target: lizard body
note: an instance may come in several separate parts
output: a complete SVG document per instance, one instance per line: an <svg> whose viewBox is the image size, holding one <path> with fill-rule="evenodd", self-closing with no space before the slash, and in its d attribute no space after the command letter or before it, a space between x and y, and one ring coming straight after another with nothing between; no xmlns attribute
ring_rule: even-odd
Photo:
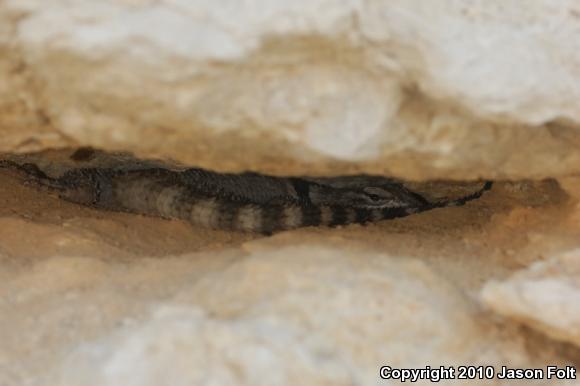
<svg viewBox="0 0 580 386"><path fill-rule="evenodd" d="M328 177L322 178L266 176L254 173L218 173L196 168L176 170L154 165L148 167L129 169L121 167L83 167L70 170L57 177L48 176L34 164L2 160L0 165L20 171L26 179L41 187L57 192L61 198L78 204L106 210L128 212L167 218L176 218L209 228L255 232L270 234L280 231L308 226L334 226L357 223L361 224L400 217L436 208L461 205L480 196L491 187L490 181L473 194L456 199L430 202L420 195L409 190L396 180L374 176Z"/></svg>

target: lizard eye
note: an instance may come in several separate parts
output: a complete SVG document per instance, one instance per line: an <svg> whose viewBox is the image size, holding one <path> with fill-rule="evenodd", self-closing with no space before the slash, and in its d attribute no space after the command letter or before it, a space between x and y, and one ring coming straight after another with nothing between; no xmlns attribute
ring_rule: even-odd
<svg viewBox="0 0 580 386"><path fill-rule="evenodd" d="M373 201L379 201L383 199L384 198L376 194L372 193L367 193L367 197L371 199Z"/></svg>
<svg viewBox="0 0 580 386"><path fill-rule="evenodd" d="M383 202L391 197L391 194L383 189L375 187L367 187L363 189L363 191L367 199L373 202Z"/></svg>

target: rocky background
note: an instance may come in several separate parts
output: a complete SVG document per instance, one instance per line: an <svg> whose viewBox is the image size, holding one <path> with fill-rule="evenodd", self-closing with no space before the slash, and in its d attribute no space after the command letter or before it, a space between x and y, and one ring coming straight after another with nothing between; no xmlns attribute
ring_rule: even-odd
<svg viewBox="0 0 580 386"><path fill-rule="evenodd" d="M0 153L23 153L62 149L41 155L65 161L72 148L88 145L111 151L127 150L142 158L156 158L219 170L250 170L282 175L374 173L400 177L417 184L430 180L497 180L491 192L464 207L439 209L403 219L338 229L302 229L270 237L196 229L185 223L78 207L24 185L7 171L0 171L0 385L371 385L398 384L378 378L380 366L406 367L482 365L540 368L580 364L580 103L580 5L574 0L543 1L399 0L194 1L182 0L2 0L0 10ZM519 384L512 380L474 380L470 384ZM536 384L578 384L576 380L551 380Z"/></svg>

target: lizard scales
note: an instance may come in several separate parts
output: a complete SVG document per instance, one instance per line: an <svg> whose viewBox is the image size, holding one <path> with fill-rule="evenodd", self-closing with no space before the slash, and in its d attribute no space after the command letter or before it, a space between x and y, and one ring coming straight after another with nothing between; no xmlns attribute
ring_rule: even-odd
<svg viewBox="0 0 580 386"><path fill-rule="evenodd" d="M382 177L362 176L317 178L279 177L267 176L254 173L233 174L212 172L202 169L173 170L161 167L152 167L132 169L114 168L81 168L70 170L56 178L48 176L33 164L18 164L4 160L4 166L16 168L23 172L28 180L56 191L62 199L95 208L185 220L193 224L216 229L256 232L270 234L280 231L308 226L334 226L358 223L362 224L401 217L436 208L461 205L480 196L492 186L488 181L480 190L470 195L456 199L432 203L394 180Z"/></svg>

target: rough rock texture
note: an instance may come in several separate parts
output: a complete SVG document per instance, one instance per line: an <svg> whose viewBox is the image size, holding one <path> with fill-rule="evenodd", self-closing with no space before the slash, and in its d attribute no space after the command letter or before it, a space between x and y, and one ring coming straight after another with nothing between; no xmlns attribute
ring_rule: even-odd
<svg viewBox="0 0 580 386"><path fill-rule="evenodd" d="M485 286L482 292L483 301L492 309L500 314L513 318L540 330L553 338L573 343L580 346L580 251L576 250L562 256L554 257L546 261L537 262L504 281L492 281Z"/></svg>
<svg viewBox="0 0 580 386"><path fill-rule="evenodd" d="M60 386L237 385L389 385L378 377L380 366L492 365L517 367L580 366L579 295L580 165L580 6L573 0L515 2L495 0L294 0L199 1L181 0L0 0L0 152L13 153L87 145L219 170L251 170L282 174L318 174L377 173L406 178L420 192L459 193L462 186L428 179L460 180L497 179L491 192L463 207L443 208L397 220L336 229L306 228L270 237L199 229L185 223L80 207L24 185L7 170L0 169L0 385ZM71 161L67 155L49 160L51 173L62 171ZM518 380L495 380L469 383L518 385ZM558 380L557 385L578 384L578 380ZM554 380L540 380L536 384L554 384Z"/></svg>
<svg viewBox="0 0 580 386"><path fill-rule="evenodd" d="M79 144L134 151L142 156L170 158L216 169L250 169L279 173L340 173L363 170L415 179L438 178L533 178L566 176L580 171L580 51L580 8L575 0L526 2L484 1L355 0L245 1L112 0L95 2L91 0L4 0L0 5L0 125L6 136L0 141L0 151L20 151Z"/></svg>
<svg viewBox="0 0 580 386"><path fill-rule="evenodd" d="M501 280L542 258L577 245L578 224L574 225L573 207L555 183L498 183L486 196L463 207L439 209L402 219L339 229L307 228L265 238L255 235L204 230L185 223L120 213L104 212L77 206L23 185L6 171L0 171L0 354L0 385L9 385L177 385L293 385L297 382L312 385L389 385L377 376L380 365L408 367L475 364L542 368L548 365L580 365L580 350L534 332L509 319L499 318L480 304L479 292L491 280ZM491 384L520 384L516 381L494 380ZM554 384L547 379L537 384Z"/></svg>
<svg viewBox="0 0 580 386"><path fill-rule="evenodd" d="M542 366L546 364L531 359L518 338L506 340L493 326L476 321L477 311L457 289L417 259L404 259L369 253L354 254L323 245L307 245L252 251L261 244L250 244L251 255L233 262L221 272L208 275L176 295L179 306L163 306L141 323L123 328L102 340L81 347L64 366L60 381L65 385L93 384L108 385L157 385L167 382L173 385L231 384L244 385L286 385L300 383L312 385L364 385L381 384L376 371L384 364L399 367L470 363L483 365ZM182 306L192 302L202 308Z"/></svg>

